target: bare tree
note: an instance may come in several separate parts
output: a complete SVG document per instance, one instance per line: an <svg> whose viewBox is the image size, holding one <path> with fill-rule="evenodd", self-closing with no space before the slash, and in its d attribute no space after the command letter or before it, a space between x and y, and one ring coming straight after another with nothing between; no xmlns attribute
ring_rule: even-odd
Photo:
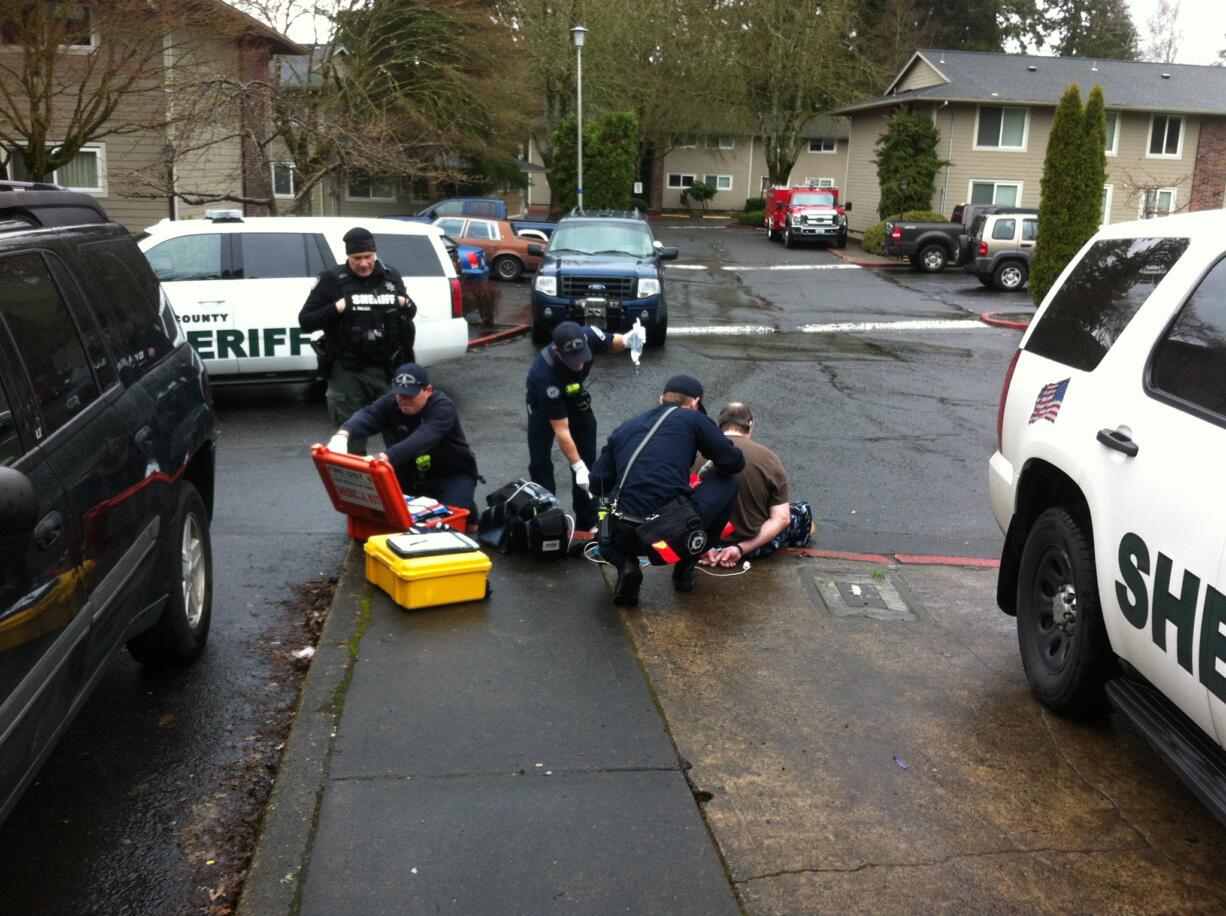
<svg viewBox="0 0 1226 916"><path fill-rule="evenodd" d="M1182 41L1183 34L1177 23L1180 12L1181 0L1159 0L1154 13L1147 21L1149 36L1143 55L1146 60L1171 63L1175 61Z"/></svg>

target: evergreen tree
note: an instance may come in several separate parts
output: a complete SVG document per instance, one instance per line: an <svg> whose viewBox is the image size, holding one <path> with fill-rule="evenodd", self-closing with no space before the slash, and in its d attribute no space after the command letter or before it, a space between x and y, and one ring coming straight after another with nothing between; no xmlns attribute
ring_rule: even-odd
<svg viewBox="0 0 1226 916"><path fill-rule="evenodd" d="M1071 84L1064 92L1057 107L1047 147L1042 178L1039 218L1039 234L1030 268L1029 288L1034 302L1039 304L1063 269L1097 228L1105 170L1105 114L1102 108L1101 89L1093 106L1094 127L1087 131L1079 85ZM1090 149L1091 144L1098 144L1095 152Z"/></svg>
<svg viewBox="0 0 1226 916"><path fill-rule="evenodd" d="M940 137L939 132L929 117L912 113L900 108L888 121L888 131L878 139L876 159L880 191L879 216L883 219L902 211L930 209L935 189L936 172L947 163L937 157L937 147Z"/></svg>
<svg viewBox="0 0 1226 916"><path fill-rule="evenodd" d="M637 166L638 123L632 113L610 113L598 119L585 118L583 134L584 154L584 205L586 209L629 209L632 205L633 187ZM547 173L558 206L564 213L577 204L577 138L575 117L569 116L559 122L552 135L553 154Z"/></svg>
<svg viewBox="0 0 1226 916"><path fill-rule="evenodd" d="M1129 13L1126 0L1048 0L1047 14L1057 54L1061 56L1136 60L1139 52L1139 36Z"/></svg>
<svg viewBox="0 0 1226 916"><path fill-rule="evenodd" d="M1105 101L1102 88L1095 86L1090 93L1084 110L1083 127L1083 163L1079 170L1083 185L1077 218L1083 242L1097 231L1101 224L1104 189L1107 179L1106 156L1106 120Z"/></svg>

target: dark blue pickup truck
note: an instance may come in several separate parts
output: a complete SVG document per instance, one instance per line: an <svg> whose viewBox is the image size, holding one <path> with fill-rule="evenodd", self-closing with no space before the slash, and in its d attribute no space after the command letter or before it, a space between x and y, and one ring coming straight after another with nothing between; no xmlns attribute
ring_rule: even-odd
<svg viewBox="0 0 1226 916"><path fill-rule="evenodd" d="M518 234L523 230L536 230L547 240L557 223L540 221L509 219L506 200L494 197L458 197L443 200L432 204L415 215L392 217L398 219L430 223L439 217L450 216L468 216L502 220L509 222Z"/></svg>
<svg viewBox="0 0 1226 916"><path fill-rule="evenodd" d="M641 320L650 346L663 345L667 333L668 317L662 262L677 259L678 250L656 242L647 221L634 214L576 214L559 221L533 283L532 298L533 317L532 334L534 342L546 343L556 325L565 320L596 324L616 332L628 331L636 319Z"/></svg>

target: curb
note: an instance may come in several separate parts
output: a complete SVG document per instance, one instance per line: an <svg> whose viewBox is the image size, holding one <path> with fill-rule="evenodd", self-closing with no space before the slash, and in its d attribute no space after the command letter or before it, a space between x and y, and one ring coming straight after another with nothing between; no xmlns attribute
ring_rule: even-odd
<svg viewBox="0 0 1226 916"><path fill-rule="evenodd" d="M283 749L275 783L258 831L256 845L236 910L237 916L271 916L296 912L302 888L302 871L313 842L318 808L329 769L332 742L343 703L344 694L356 657L356 643L364 624L364 611L367 606L364 577L347 574L357 549L352 541L345 556L332 605L303 685L291 731ZM346 605L359 611L347 617L335 610Z"/></svg>
<svg viewBox="0 0 1226 916"><path fill-rule="evenodd" d="M840 252L838 249L828 247L827 251L846 262L862 268L896 269L903 268L910 269L910 265L902 262L886 261L865 261L857 260L850 256Z"/></svg>
<svg viewBox="0 0 1226 916"><path fill-rule="evenodd" d="M469 340L467 345L468 349L486 345L526 334L532 329L530 324L521 324L503 330Z"/></svg>
<svg viewBox="0 0 1226 916"><path fill-rule="evenodd" d="M981 321L988 325L1019 330L1026 330L1029 326L1029 321L1025 322L999 317L1003 313L991 312L983 313L978 316Z"/></svg>
<svg viewBox="0 0 1226 916"><path fill-rule="evenodd" d="M958 556L901 554L880 554L826 550L807 548L781 548L778 553L820 559L844 560L873 563L884 565L942 565L984 568L999 568L999 560L990 558Z"/></svg>

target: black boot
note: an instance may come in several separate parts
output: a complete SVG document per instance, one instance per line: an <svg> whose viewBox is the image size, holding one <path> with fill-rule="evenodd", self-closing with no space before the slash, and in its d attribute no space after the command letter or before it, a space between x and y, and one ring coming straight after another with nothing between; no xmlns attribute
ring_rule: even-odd
<svg viewBox="0 0 1226 916"><path fill-rule="evenodd" d="M690 561L681 561L676 564L672 572L672 578L675 590L682 593L688 593L694 591L696 575L695 570L697 559Z"/></svg>
<svg viewBox="0 0 1226 916"><path fill-rule="evenodd" d="M637 557L619 557L616 562L617 572L617 578L614 593L614 604L620 606L637 606L640 587L642 582L643 575Z"/></svg>

